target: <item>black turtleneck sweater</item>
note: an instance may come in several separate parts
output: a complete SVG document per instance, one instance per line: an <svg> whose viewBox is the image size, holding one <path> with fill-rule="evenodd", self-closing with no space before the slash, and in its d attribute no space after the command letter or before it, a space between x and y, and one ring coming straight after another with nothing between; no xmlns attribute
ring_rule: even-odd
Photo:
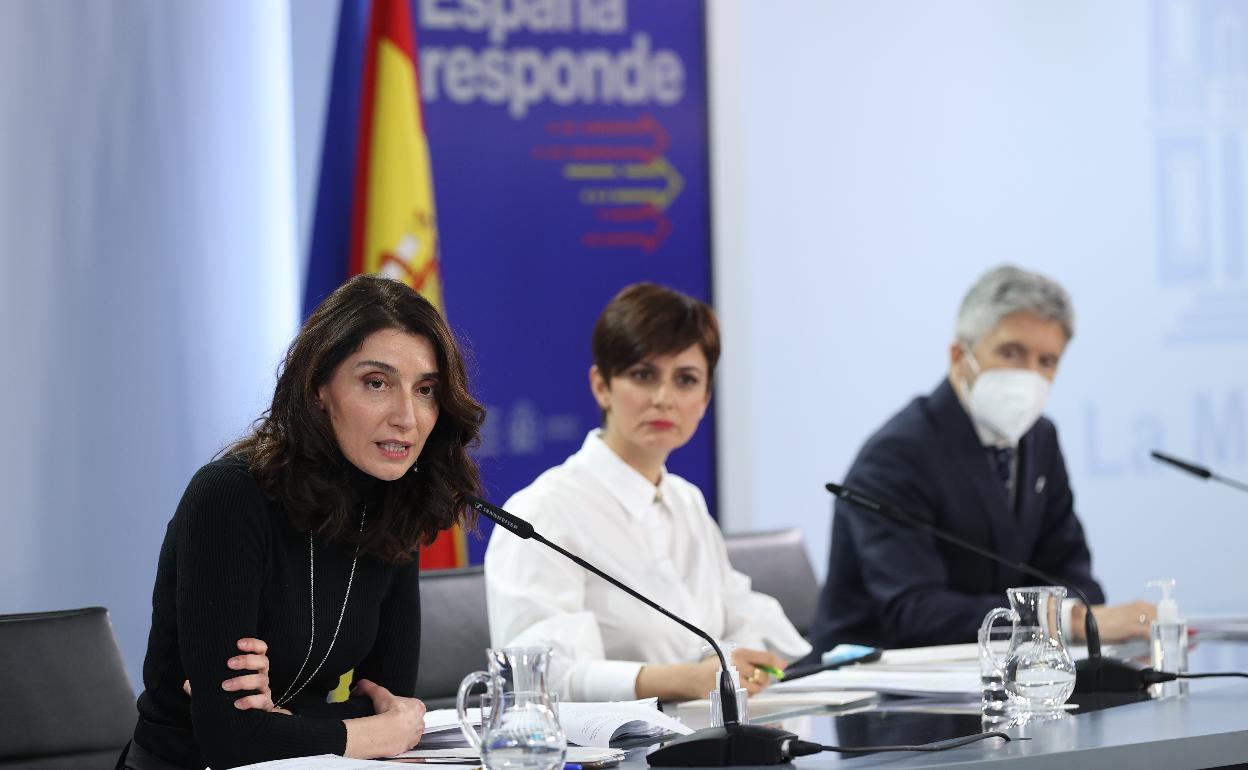
<svg viewBox="0 0 1248 770"><path fill-rule="evenodd" d="M335 705L324 702L344 672L354 668L356 679L368 678L400 696L413 697L417 673L420 622L417 561L399 567L362 554L359 558L345 612L333 648L316 675L288 705L295 716L234 708L233 701L253 692L223 690L220 683L243 672L227 668L227 659L240 654L236 641L247 636L267 642L273 700L283 696L307 656L301 684L324 658L337 627L355 549L315 538L315 638L308 656L311 633L309 534L296 530L280 506L266 497L241 460L227 457L202 467L192 479L167 530L160 555L154 592L152 623L143 672L145 690L138 698L139 719L133 739L139 746L178 766L218 770L273 759L346 751L346 719L372 714L371 702L359 696ZM353 480L358 499L381 505L387 485L360 474ZM193 690L189 698L181 688L188 678Z"/></svg>

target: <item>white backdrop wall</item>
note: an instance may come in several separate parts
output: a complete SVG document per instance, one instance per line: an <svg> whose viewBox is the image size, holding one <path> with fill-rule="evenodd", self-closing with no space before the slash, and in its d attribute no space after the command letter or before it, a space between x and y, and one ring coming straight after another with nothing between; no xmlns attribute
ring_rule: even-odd
<svg viewBox="0 0 1248 770"><path fill-rule="evenodd" d="M288 14L285 3L139 0L85 3L74 0L0 2L0 396L6 410L0 456L0 613L98 605L109 606L131 678L138 680L150 617L152 584L163 530L192 472L258 415L271 391L275 367L298 319Z"/></svg>
<svg viewBox="0 0 1248 770"><path fill-rule="evenodd" d="M1111 598L1139 594L1146 578L1173 575L1187 610L1243 610L1234 590L1248 575L1235 549L1248 533L1248 505L1235 492L1193 482L1149 463L1144 450L1158 445L1248 478L1248 294L1243 231L1248 63L1240 6L1201 2L858 2L710 0L716 197L716 296L727 346L719 378L721 510L729 530L801 526L822 573L831 509L822 482L842 476L859 444L905 401L943 376L953 315L965 287L986 267L1006 259L1047 271L1071 289L1081 317L1049 410L1061 429L1080 508ZM336 2L13 0L0 5L0 395L8 407L0 450L0 613L97 604L111 607L130 673L137 682L150 611L150 591L163 529L191 472L262 410L281 351L294 331L336 17Z"/></svg>
<svg viewBox="0 0 1248 770"><path fill-rule="evenodd" d="M933 388L946 371L954 314L964 291L984 269L1006 260L1046 272L1067 285L1078 310L1078 330L1061 368L1047 413L1057 422L1097 570L1113 601L1143 594L1147 578L1176 577L1181 607L1188 611L1244 611L1238 591L1248 577L1239 549L1248 534L1248 496L1181 476L1148 460L1147 449L1160 447L1248 478L1248 284L1245 280L1244 190L1248 185L1248 6L1192 0L873 2L709 2L714 49L713 138L717 220L716 300L725 326L724 374L719 382L721 508L727 529L801 527L820 572L825 572L831 505L822 483L842 478L863 440L915 395Z"/></svg>

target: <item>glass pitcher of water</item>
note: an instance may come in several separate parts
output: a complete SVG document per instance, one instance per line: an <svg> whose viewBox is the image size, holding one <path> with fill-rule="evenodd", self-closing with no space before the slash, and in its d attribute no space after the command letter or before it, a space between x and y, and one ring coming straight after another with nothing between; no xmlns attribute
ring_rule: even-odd
<svg viewBox="0 0 1248 770"><path fill-rule="evenodd" d="M1062 641L1060 605L1066 594L1065 587L1041 586L1008 589L1006 593L1011 606L990 611L981 626L979 637L981 658L1001 675L1002 682L1014 708L1039 712L1060 709L1072 694L1075 684L1075 666ZM1003 655L988 643L994 621L1009 619L1012 624L1008 647Z"/></svg>
<svg viewBox="0 0 1248 770"><path fill-rule="evenodd" d="M471 745L480 752L482 763L488 770L555 770L562 767L567 747L566 737L558 721L556 696L547 689L547 672L551 651L549 647L517 647L487 650L488 670L470 673L461 683L457 698L457 708L462 732ZM468 717L467 697L477 684L485 684L488 690L482 697L482 732L480 737Z"/></svg>

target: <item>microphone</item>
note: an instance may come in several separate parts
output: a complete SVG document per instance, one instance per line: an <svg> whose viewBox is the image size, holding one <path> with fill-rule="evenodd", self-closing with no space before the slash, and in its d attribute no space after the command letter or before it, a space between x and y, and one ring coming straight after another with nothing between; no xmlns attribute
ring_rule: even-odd
<svg viewBox="0 0 1248 770"><path fill-rule="evenodd" d="M1156 450L1152 450L1150 454L1154 459L1172 466L1205 480L1214 480L1248 493L1248 484L1216 474L1207 468L1179 459Z"/></svg>
<svg viewBox="0 0 1248 770"><path fill-rule="evenodd" d="M498 507L476 497L468 496L467 500L472 508L522 539L536 540L676 622L708 643L715 652L721 663L719 686L724 726L705 728L670 741L648 755L648 763L653 766L692 767L712 767L780 764L791 760L798 736L788 731L756 725L740 724L736 701L736 684L730 678L726 659L718 644L709 634L674 614L583 559L545 538L528 522Z"/></svg>
<svg viewBox="0 0 1248 770"><path fill-rule="evenodd" d="M1141 680L1139 667L1128 662L1102 657L1099 631L1088 596L1077 586L1073 584L1067 587L1085 604L1085 632L1088 654L1088 658L1076 662L1076 693L1134 692L1142 690L1145 685ZM1023 562L1014 562L998 554L943 531L916 514L901 510L861 493L833 483L826 483L825 488L840 499L878 514L898 524L919 529L939 539L1040 580L1050 585L1061 585L1056 578Z"/></svg>

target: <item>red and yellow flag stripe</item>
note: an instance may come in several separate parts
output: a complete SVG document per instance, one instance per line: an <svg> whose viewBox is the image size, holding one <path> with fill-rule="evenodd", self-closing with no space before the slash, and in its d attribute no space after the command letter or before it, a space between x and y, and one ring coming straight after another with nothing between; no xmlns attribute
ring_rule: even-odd
<svg viewBox="0 0 1248 770"><path fill-rule="evenodd" d="M430 157L420 97L415 35L409 0L373 0L365 47L349 260L349 274L380 273L405 282L444 312L439 266L439 248ZM421 552L421 569L466 566L467 550L462 531L458 527Z"/></svg>

